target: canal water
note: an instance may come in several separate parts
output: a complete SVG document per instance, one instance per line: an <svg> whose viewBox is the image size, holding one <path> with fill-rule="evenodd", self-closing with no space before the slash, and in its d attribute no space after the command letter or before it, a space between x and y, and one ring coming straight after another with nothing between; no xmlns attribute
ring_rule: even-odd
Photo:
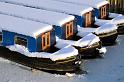
<svg viewBox="0 0 124 82"><path fill-rule="evenodd" d="M124 35L120 35L117 40L117 44L112 46L108 46L107 48L107 52L104 56L104 58L92 59L86 61L85 65L82 64L81 67L81 69L84 69L88 71L88 74L73 74L66 73L65 75L53 74L46 72L35 70L31 70L30 68L24 67L22 66L1 58L0 59L0 82L124 82Z"/></svg>

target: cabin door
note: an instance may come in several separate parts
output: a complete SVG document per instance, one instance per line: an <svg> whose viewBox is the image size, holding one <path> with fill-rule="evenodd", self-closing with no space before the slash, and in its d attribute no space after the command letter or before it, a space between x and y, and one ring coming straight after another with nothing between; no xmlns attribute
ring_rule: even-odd
<svg viewBox="0 0 124 82"><path fill-rule="evenodd" d="M48 49L50 46L50 32L48 32L43 34L42 35L42 49L43 51Z"/></svg>
<svg viewBox="0 0 124 82"><path fill-rule="evenodd" d="M85 27L90 27L91 25L92 20L92 16L91 12L89 12L85 14Z"/></svg>
<svg viewBox="0 0 124 82"><path fill-rule="evenodd" d="M106 16L106 11L107 13L106 6L106 5L100 8L100 15L101 17L99 18L104 19Z"/></svg>
<svg viewBox="0 0 124 82"><path fill-rule="evenodd" d="M66 24L66 39L67 39L71 36L73 35L73 21Z"/></svg>

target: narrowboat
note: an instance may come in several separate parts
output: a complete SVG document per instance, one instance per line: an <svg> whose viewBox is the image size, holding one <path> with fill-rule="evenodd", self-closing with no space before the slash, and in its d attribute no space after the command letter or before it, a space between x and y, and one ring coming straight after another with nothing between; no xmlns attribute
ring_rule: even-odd
<svg viewBox="0 0 124 82"><path fill-rule="evenodd" d="M53 0L41 0L43 1L39 0L35 1L34 0L30 1L24 0L0 0L1 1L5 1L3 2L9 3L21 5L30 7L40 9L52 11L56 12L63 13L75 16L76 20L76 23L82 27L90 27L90 26L95 23L90 22L95 20L95 16L93 19L92 17L94 13L91 12L94 12L93 8L89 6L83 5L77 5L69 3L61 2ZM109 31L105 32L106 33L100 33L98 36L99 36L101 41L102 41L103 44L108 42L110 43L114 43L117 37L117 28L109 27L110 28ZM104 37L100 37L101 34L103 35L104 34ZM103 40L102 38L106 39L108 41ZM108 28L104 28L106 31L106 29L108 30ZM112 37L112 41L111 38L108 37ZM110 40L107 39L109 38ZM110 30L111 29L113 30ZM106 42L103 42L104 41Z"/></svg>
<svg viewBox="0 0 124 82"><path fill-rule="evenodd" d="M62 13L55 12L49 11L38 9L26 7L18 5L8 3L0 2L0 13L13 16L20 18L22 18L28 20L32 20L32 21L44 23L52 25L55 30L55 33L57 38L56 45L54 45L58 48L62 48L68 45L72 45L76 48L77 48L77 46L79 51L81 55L82 53L82 56L87 56L91 55L89 56L99 55L99 53L104 53L100 51L102 51L102 46L100 45L102 45L100 40L99 37L91 33L91 34L84 36L83 37L77 36L78 28L77 30L77 25L75 21L76 21L74 16ZM85 54L83 53L83 49L84 49L88 51L87 54ZM93 52L97 52L98 53L93 55L92 53L95 53ZM59 45L62 44L61 46ZM94 45L95 43L95 47ZM88 53L89 51L89 55ZM31 14L28 14L29 13ZM80 44L77 44L78 43Z"/></svg>
<svg viewBox="0 0 124 82"><path fill-rule="evenodd" d="M66 47L59 49L55 48L56 41L55 32L54 28L50 25L42 23L40 23L23 19L6 15L0 14L0 25L2 28L2 40L0 49L0 57L3 57L21 64L38 69L43 70L63 71L73 71L80 67L81 62L80 57L79 53L78 55L78 50L68 44Z"/></svg>
<svg viewBox="0 0 124 82"><path fill-rule="evenodd" d="M94 24L98 24L96 25L100 26L108 22L112 22L112 23L117 25L118 27L117 32L118 30L118 34L124 34L124 16L122 14L112 13L109 12L110 8L110 5L108 1L106 0L94 0L90 1L80 0L56 0L54 1L59 1L73 4L80 5L86 5L90 6L94 8L94 15L98 18L96 19L100 19L95 21L97 22Z"/></svg>

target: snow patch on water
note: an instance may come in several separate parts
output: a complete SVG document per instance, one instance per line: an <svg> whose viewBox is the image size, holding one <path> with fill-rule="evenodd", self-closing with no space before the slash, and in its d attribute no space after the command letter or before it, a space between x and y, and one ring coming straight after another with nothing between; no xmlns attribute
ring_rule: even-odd
<svg viewBox="0 0 124 82"><path fill-rule="evenodd" d="M0 58L0 62L10 63L12 62L8 60L3 58Z"/></svg>

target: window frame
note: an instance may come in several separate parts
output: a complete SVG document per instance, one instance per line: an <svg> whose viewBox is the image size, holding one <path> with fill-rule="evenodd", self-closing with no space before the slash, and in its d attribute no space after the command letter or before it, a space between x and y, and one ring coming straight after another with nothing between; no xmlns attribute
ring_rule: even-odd
<svg viewBox="0 0 124 82"><path fill-rule="evenodd" d="M50 47L51 42L50 39L50 31L49 31L45 33L43 33L42 32L41 37L42 41L41 43L42 49L40 50L45 50L49 47ZM49 38L48 39L48 37L49 37Z"/></svg>
<svg viewBox="0 0 124 82"><path fill-rule="evenodd" d="M14 38L14 44L18 44L19 45L21 44L16 43L15 39L18 37L19 38L27 40L26 41L26 45L20 45L26 47L28 48L28 39L24 37L17 35L15 35Z"/></svg>

